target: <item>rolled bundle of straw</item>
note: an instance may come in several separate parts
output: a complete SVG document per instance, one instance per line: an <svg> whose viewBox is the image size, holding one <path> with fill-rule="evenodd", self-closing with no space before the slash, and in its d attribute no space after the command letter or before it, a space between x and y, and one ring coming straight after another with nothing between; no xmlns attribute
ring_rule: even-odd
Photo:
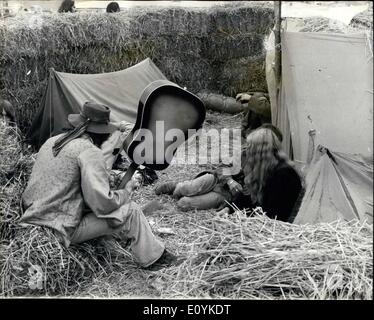
<svg viewBox="0 0 374 320"><path fill-rule="evenodd" d="M197 95L204 103L207 109L209 109L215 111L224 112L232 114L239 113L243 111L244 110L242 104L236 101L235 98L213 93L210 93L206 91L202 91L197 94Z"/></svg>

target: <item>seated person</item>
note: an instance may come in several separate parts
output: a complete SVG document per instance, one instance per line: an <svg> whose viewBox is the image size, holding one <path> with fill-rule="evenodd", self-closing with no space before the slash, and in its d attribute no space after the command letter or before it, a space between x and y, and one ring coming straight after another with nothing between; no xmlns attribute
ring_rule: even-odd
<svg viewBox="0 0 374 320"><path fill-rule="evenodd" d="M93 102L86 102L80 114L70 114L68 120L72 127L69 131L48 139L39 150L28 184L22 196L22 201L24 212L20 222L25 224L29 224L51 228L66 247L73 243L81 243L101 236L115 234L120 235L130 242L130 250L140 265L145 268L157 269L177 261L176 257L165 249L165 245L153 235L152 231L140 207L135 203L130 201L130 195L133 189L130 183L123 190L111 190L109 184L109 173L105 164L105 159L100 147L117 128L113 123L109 121L110 108Z"/></svg>
<svg viewBox="0 0 374 320"><path fill-rule="evenodd" d="M242 153L242 171L236 176L223 176L220 168L212 172L204 172L191 181L177 182L167 182L160 185L155 190L156 194L168 193L179 199L177 205L181 210L222 208L226 207L225 211L230 212L229 202L233 202L239 209L262 207L269 217L284 221L288 221L292 213L293 208L301 190L301 178L286 155L281 150L281 138L279 130L274 126L267 124L250 133L247 138L245 147Z"/></svg>
<svg viewBox="0 0 374 320"><path fill-rule="evenodd" d="M243 189L233 201L240 209L245 208L249 208L262 207L263 211L270 217L283 221L289 221L293 211L296 202L302 189L302 182L300 174L298 173L293 164L282 150L280 141L272 131L266 128L260 128L249 134L247 138L246 155L246 161L242 164L244 179Z"/></svg>

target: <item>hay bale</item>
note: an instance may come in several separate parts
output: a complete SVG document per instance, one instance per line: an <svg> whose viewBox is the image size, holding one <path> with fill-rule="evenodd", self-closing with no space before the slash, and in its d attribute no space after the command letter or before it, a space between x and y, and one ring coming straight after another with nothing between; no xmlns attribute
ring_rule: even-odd
<svg viewBox="0 0 374 320"><path fill-rule="evenodd" d="M220 33L233 34L243 33L250 34L267 34L269 31L269 26L272 26L274 22L273 4L268 2L254 2L250 4L241 2L233 2L232 4L222 8L217 8L212 14L212 18L214 21L215 30ZM246 16L246 20L242 18Z"/></svg>
<svg viewBox="0 0 374 320"><path fill-rule="evenodd" d="M142 9L132 10L128 11L128 15L132 18L134 18L134 23L131 24L131 33L135 36L140 36L143 38L149 38L162 37L166 35L171 36L181 35L198 36L206 36L212 33L214 26L213 22L209 14L210 10L205 8L198 9L180 8L150 8L146 10Z"/></svg>
<svg viewBox="0 0 374 320"><path fill-rule="evenodd" d="M261 56L228 60L222 64L221 68L222 72L219 78L217 78L217 83L218 91L229 96L234 96L238 93L243 92L256 91L263 92L267 92L267 88L265 70L265 63L263 60Z"/></svg>
<svg viewBox="0 0 374 320"><path fill-rule="evenodd" d="M303 18L302 24L304 25L300 28L299 32L309 32L332 33L342 33L340 34L348 33L350 32L350 28L344 24L344 23L337 20L327 18L319 17L314 17L312 18Z"/></svg>
<svg viewBox="0 0 374 320"><path fill-rule="evenodd" d="M363 30L367 31L370 30L372 31L373 25L373 1L372 3L370 0L368 9L358 14L354 17L353 18L350 23L350 26L356 29Z"/></svg>
<svg viewBox="0 0 374 320"><path fill-rule="evenodd" d="M168 70L165 74L167 78L192 92L197 92L204 88L209 88L214 87L215 78L212 75L214 66L211 65L207 59L197 58L193 55L187 53L183 55L183 59L165 56L160 61L161 64L168 68ZM188 72L192 72L187 80L185 75L184 70L188 70Z"/></svg>
<svg viewBox="0 0 374 320"><path fill-rule="evenodd" d="M0 241L4 240L8 240L14 237L14 230L16 227L17 221L20 217L21 196L27 182L28 177L30 174L34 159L32 154L27 147L22 144L22 138L17 128L9 125L0 120L0 201Z"/></svg>
<svg viewBox="0 0 374 320"><path fill-rule="evenodd" d="M338 20L321 17L297 18L293 18L289 17L285 19L284 25L287 25L287 29L294 31L301 32L308 32L331 33L345 34L356 33L362 31L371 31L369 20L364 18L368 15L363 13L363 15L359 15L352 19L351 23L347 25L342 22Z"/></svg>
<svg viewBox="0 0 374 320"><path fill-rule="evenodd" d="M67 249L61 245L58 239L50 229L34 226L18 227L14 238L8 243L1 242L0 247L0 276L2 280L0 284L0 296L65 296L74 295L79 291L80 287L91 282L94 276L101 273L107 274L119 267L126 265L135 265L130 253L125 249L125 244L113 239L101 239L78 245L73 245Z"/></svg>
<svg viewBox="0 0 374 320"><path fill-rule="evenodd" d="M201 54L205 57L213 61L217 61L222 62L229 60L239 59L243 57L256 57L264 55L264 49L263 42L264 36L263 34L247 33L240 33L238 34L234 34L229 37L226 35L220 34L212 35L203 40L201 47Z"/></svg>

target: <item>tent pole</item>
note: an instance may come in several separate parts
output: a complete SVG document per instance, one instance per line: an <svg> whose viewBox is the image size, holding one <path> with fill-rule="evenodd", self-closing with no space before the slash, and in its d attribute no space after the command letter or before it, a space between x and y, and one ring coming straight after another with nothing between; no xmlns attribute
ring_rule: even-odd
<svg viewBox="0 0 374 320"><path fill-rule="evenodd" d="M274 5L275 25L274 29L275 43L274 71L275 75L276 89L276 107L278 110L278 113L281 107L282 109L281 102L281 95L282 73L282 47L281 34L282 10L281 12L282 1L274 1ZM290 136L289 141L289 147L285 151L292 160L293 158L293 153L292 140ZM289 127L289 123L287 126Z"/></svg>
<svg viewBox="0 0 374 320"><path fill-rule="evenodd" d="M275 68L275 73L277 92L276 96L277 100L277 106L279 106L280 91L281 75L281 61L282 63L281 57L282 59L281 52L281 1L274 1L275 24L274 34L275 34Z"/></svg>

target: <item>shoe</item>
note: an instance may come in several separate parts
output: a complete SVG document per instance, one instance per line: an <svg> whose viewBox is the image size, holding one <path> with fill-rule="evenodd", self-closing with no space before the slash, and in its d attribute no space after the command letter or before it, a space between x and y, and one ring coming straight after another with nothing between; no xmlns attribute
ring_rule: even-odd
<svg viewBox="0 0 374 320"><path fill-rule="evenodd" d="M177 266L181 264L184 260L185 259L177 259L179 258L165 249L163 253L159 259L151 265L145 268L146 270L151 271L158 271L164 268L170 267L173 266Z"/></svg>
<svg viewBox="0 0 374 320"><path fill-rule="evenodd" d="M155 189L155 193L156 195L167 194L172 195L176 187L177 183L178 182L173 181L170 181L159 184Z"/></svg>

